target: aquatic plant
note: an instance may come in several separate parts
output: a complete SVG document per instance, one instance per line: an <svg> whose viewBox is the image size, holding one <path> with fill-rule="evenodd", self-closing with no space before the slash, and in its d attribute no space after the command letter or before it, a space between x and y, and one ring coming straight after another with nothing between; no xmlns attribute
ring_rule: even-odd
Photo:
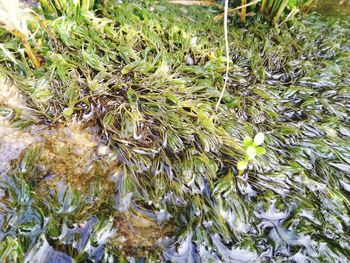
<svg viewBox="0 0 350 263"><path fill-rule="evenodd" d="M90 173L89 187L83 187L84 179L65 182L66 170L44 172L47 164L38 152L50 150L68 158L72 156L68 143L57 140L62 147L39 144L37 150L28 149L19 158L12 161L13 168L11 173L1 174L0 239L0 260L19 261L25 258L35 259L45 251L50 256L79 261L145 260L172 261L256 262L261 261L343 261L350 258L350 238L348 226L350 219L349 186L350 157L348 144L350 136L349 117L349 24L346 19L323 19L318 16L311 16L302 21L292 20L277 28L262 24L228 31L230 50L227 86L222 94L223 76L228 68L222 23L216 23L213 14L198 6L182 8L164 3L157 4L132 1L96 11L83 13L79 16L46 16L45 21L52 32L52 37L41 26L36 34L41 43L38 50L46 59L40 69L34 71L14 61L0 50L1 71L11 77L25 95L32 114L28 116L17 111L10 122L18 127L25 123L49 125L51 130L75 121L94 130L111 152L110 160L115 169L100 169L106 174ZM254 135L263 132L267 152L254 160L254 164L241 175L237 168L237 164L247 153ZM16 51L19 40L0 30L0 40L18 62L21 56ZM46 186L52 177L60 179L58 186ZM140 240L132 240L125 233L134 233ZM159 233L159 236L146 236L141 229L149 233ZM215 109L221 93L223 98ZM106 191L106 180L110 188ZM145 239L153 241L147 245Z"/></svg>
<svg viewBox="0 0 350 263"><path fill-rule="evenodd" d="M96 217L91 217L87 222L77 219L87 212L87 207L99 204L91 200L98 198L100 190L96 189L89 191L89 195L85 195L62 184L58 186L57 190L43 193L39 195L28 182L22 175L18 174L10 177L1 178L1 190L4 190L6 194L6 200L2 202L2 207L0 211L1 227L2 231L0 246L0 260L3 262L32 262L36 261L53 262L73 262L72 257L78 260L83 258L87 258L91 260L100 261L104 256L106 261L110 255L103 252L104 247L108 246L107 241L114 234L112 217L102 212Z"/></svg>
<svg viewBox="0 0 350 263"><path fill-rule="evenodd" d="M241 175L247 167L249 161L254 160L257 155L261 155L265 154L266 151L264 147L260 146L264 141L264 135L263 133L259 133L255 135L254 140L249 136L244 137L244 145L246 149L245 152L245 158L237 163L237 169L239 170L239 174Z"/></svg>

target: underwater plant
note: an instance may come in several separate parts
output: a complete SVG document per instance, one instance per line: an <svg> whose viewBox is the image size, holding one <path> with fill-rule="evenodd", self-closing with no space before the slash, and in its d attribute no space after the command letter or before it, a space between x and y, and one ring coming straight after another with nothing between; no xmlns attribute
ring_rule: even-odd
<svg viewBox="0 0 350 263"><path fill-rule="evenodd" d="M239 175L241 175L247 167L249 162L250 161L254 160L256 156L263 155L266 151L264 147L260 146L264 141L264 134L262 133L257 133L254 138L254 140L249 136L244 137L245 156L244 160L239 161L237 164L237 168L239 172Z"/></svg>
<svg viewBox="0 0 350 263"><path fill-rule="evenodd" d="M71 262L202 262L320 262L347 262L350 257L350 204L349 101L350 97L349 22L345 19L327 19L314 15L274 27L258 21L252 26L231 26L225 42L223 25L213 20L218 11L198 6L181 7L161 2L131 1L74 15L54 14L38 8L52 34L40 26L36 32L37 50L45 59L38 71L22 67L17 47L21 44L19 39L0 29L0 41L11 56L0 50L0 70L18 87L30 114L23 114L4 95L3 83L0 83L1 116L7 117L11 136L0 136L0 156L12 170L0 173L0 262L33 262L45 254L44 260ZM237 164L244 158L255 163L248 176L237 176ZM80 147L85 129L99 138ZM13 142L32 137L37 140L24 143L18 150ZM75 133L68 127L75 121L80 128ZM14 147L18 155L15 159L6 154ZM267 151L260 147L266 136ZM88 160L82 158L88 148Z"/></svg>

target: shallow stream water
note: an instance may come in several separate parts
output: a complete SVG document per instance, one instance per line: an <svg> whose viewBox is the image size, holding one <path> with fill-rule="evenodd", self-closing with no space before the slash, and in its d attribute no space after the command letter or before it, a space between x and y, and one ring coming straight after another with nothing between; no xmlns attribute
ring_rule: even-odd
<svg viewBox="0 0 350 263"><path fill-rule="evenodd" d="M153 33L161 30L144 9L131 5L118 9L117 18L131 10L140 21L126 23L118 36L120 56L141 57L145 59L124 65L111 52L108 58L123 66L121 75L104 63L105 56L80 68L75 57L52 55L52 59L57 61L58 76L69 67L69 84L53 79L50 84L33 76L29 86L11 81L8 73L1 76L0 87L0 253L0 262L166 262L350 262L350 21L345 17L326 16L321 10L329 10L327 2L321 2L316 9L320 12L303 17L301 22L291 22L287 30L271 29L265 25L231 30L232 63L227 90L218 115L211 118L219 86L225 62L212 41L220 32L187 31L171 26L165 37L171 54L154 54L146 46L162 43ZM251 163L243 175L237 176L236 163L242 157L241 146L245 134L253 137L258 132L264 132L266 153ZM62 18L51 25L63 43L72 50L85 33L69 20L69 28ZM147 60L148 52L152 61L163 55L169 59L153 71ZM80 73L88 65L102 71L93 79ZM57 107L63 100L67 104L80 95L74 106L74 114L69 114L70 108ZM133 32L138 24L144 23L155 31ZM192 54L181 53L180 46L191 47ZM122 42L123 37L132 43L137 53ZM65 30L72 30L69 40L64 38ZM53 118L57 112L62 112L63 118ZM187 9L179 8L181 16L187 13ZM102 48L97 35L90 34ZM159 13L166 9L159 5ZM73 61L77 69L66 61ZM46 96L48 90L55 95Z"/></svg>

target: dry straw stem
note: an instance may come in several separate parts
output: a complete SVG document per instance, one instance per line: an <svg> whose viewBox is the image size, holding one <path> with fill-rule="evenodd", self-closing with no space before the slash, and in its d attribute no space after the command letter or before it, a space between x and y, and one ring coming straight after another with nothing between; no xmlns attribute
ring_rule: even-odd
<svg viewBox="0 0 350 263"><path fill-rule="evenodd" d="M274 14L273 23L275 26L278 23L279 19L287 5L289 0L284 0L281 4L276 14L275 16Z"/></svg>
<svg viewBox="0 0 350 263"><path fill-rule="evenodd" d="M22 10L20 9L18 0L6 1L8 0L0 0L0 26L4 28L9 32L15 36L19 38L23 45L26 53L36 68L40 67L40 63L33 51L28 41L28 36L27 38L28 33L27 29L26 22L23 17L21 17Z"/></svg>
<svg viewBox="0 0 350 263"><path fill-rule="evenodd" d="M243 7L242 8L240 16L241 22L244 23L246 19L246 9L245 4L246 6L247 2L246 0L242 0L241 2Z"/></svg>
<svg viewBox="0 0 350 263"><path fill-rule="evenodd" d="M228 13L233 13L238 12L238 10L249 7L250 6L254 5L262 1L263 0L254 0L254 1L247 3L243 5L239 6L235 8L226 8L228 9ZM213 19L218 20L223 18L225 14L223 13L218 15Z"/></svg>
<svg viewBox="0 0 350 263"><path fill-rule="evenodd" d="M40 63L38 59L32 50L27 38L22 32L17 30L14 30L10 32L18 38L19 38L22 43L24 47L25 51L29 58L32 62L35 68L39 68L41 64Z"/></svg>
<svg viewBox="0 0 350 263"><path fill-rule="evenodd" d="M228 33L228 14L229 10L228 5L228 0L225 0L224 19L224 32L225 40L226 60L226 67L224 85L219 98L216 105L215 110L217 112L224 94L226 90L227 83L229 75L229 59L230 50L229 52ZM246 13L246 7L250 5L254 4L260 1L261 0L257 0L252 2L246 5L246 1L242 1L243 5L234 9L235 10L242 8L241 17L241 21L243 22L245 21Z"/></svg>

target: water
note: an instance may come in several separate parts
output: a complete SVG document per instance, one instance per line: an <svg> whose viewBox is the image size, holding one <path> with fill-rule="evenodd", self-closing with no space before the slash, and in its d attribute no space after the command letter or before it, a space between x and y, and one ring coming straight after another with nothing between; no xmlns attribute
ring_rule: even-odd
<svg viewBox="0 0 350 263"><path fill-rule="evenodd" d="M223 38L220 25L194 25L183 20L184 8L161 12L180 12L177 22L182 28L174 28L173 22L163 21L167 33L159 33L158 19L136 4L117 8L115 18L122 30L107 36L118 42L123 48L105 40L100 42L100 34L87 35L70 20L59 19L52 25L58 36L69 48L63 57L55 52L46 71L22 80L13 68L12 77L17 78L17 85L12 85L2 76L0 99L1 110L0 167L1 178L0 227L0 261L25 262L109 262L119 261L232 262L348 262L350 257L349 209L350 169L349 76L350 24L349 20L311 14L300 22L292 22L289 29L277 30L263 24L241 29L235 28L231 33L233 62L227 92L218 113L213 112L225 63L218 45ZM247 171L241 176L237 176L236 163L243 157L241 146L245 134L253 137L259 131L264 132L267 153L249 164ZM109 45L109 54L95 53L102 65L92 59L86 64L73 52L80 52L79 40L95 38L96 45ZM135 61L125 66L117 55L134 57ZM170 47L170 53L154 52L161 45ZM146 24L143 35L133 30L142 23ZM106 25L104 20L89 21L94 27ZM109 60L118 61L119 65L110 70ZM64 33L66 28L74 31L66 40ZM43 96L38 92L48 91L56 96ZM185 57L192 47L191 64ZM104 68L94 76L92 68ZM198 19L208 13L195 13ZM75 108L72 115L68 114L70 107ZM122 67L124 75L116 71ZM123 14L130 20L126 23Z"/></svg>

